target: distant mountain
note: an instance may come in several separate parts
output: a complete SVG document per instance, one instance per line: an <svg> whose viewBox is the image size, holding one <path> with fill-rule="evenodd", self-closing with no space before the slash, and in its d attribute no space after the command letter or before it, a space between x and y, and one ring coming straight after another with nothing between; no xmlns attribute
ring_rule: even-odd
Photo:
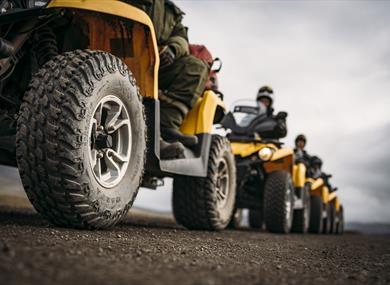
<svg viewBox="0 0 390 285"><path fill-rule="evenodd" d="M349 231L356 231L364 234L375 235L390 235L390 224L376 223L364 223L352 222L346 224L346 230Z"/></svg>
<svg viewBox="0 0 390 285"><path fill-rule="evenodd" d="M25 193L21 182L17 168L9 167L0 165L0 194L10 194L18 196L22 196L25 197Z"/></svg>

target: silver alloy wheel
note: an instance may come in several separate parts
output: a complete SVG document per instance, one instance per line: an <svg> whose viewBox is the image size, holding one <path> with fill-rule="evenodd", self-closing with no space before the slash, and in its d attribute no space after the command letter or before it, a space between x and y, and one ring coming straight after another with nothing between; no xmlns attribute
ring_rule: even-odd
<svg viewBox="0 0 390 285"><path fill-rule="evenodd" d="M121 99L112 95L108 95L101 99L95 109L90 123L89 136L89 153L92 171L99 184L106 188L112 188L119 184L127 170L131 155L132 141L132 132L130 118L126 108Z"/></svg>
<svg viewBox="0 0 390 285"><path fill-rule="evenodd" d="M308 229L309 225L310 210L310 206L308 206L310 200L309 193L307 196L306 190L303 195L303 201L304 203L303 207L304 223L304 228L305 230Z"/></svg>
<svg viewBox="0 0 390 285"><path fill-rule="evenodd" d="M290 224L291 216L291 212L293 211L292 207L291 194L291 189L288 184L286 191L285 202L286 222L287 220L289 225Z"/></svg>
<svg viewBox="0 0 390 285"><path fill-rule="evenodd" d="M229 190L229 176L228 167L227 163L225 159L223 159L219 162L217 172L218 170L217 177L216 186L217 206L219 209L224 208L227 203L228 199Z"/></svg>

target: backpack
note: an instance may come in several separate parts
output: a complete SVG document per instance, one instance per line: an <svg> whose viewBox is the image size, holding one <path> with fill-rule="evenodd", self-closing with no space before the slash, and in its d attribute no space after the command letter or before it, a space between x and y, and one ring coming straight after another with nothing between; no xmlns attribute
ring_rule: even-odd
<svg viewBox="0 0 390 285"><path fill-rule="evenodd" d="M190 54L197 58L202 60L203 61L211 68L212 65L214 61L213 57L208 49L203 45L189 44Z"/></svg>
<svg viewBox="0 0 390 285"><path fill-rule="evenodd" d="M209 70L210 70L208 79L206 83L205 90L212 90L218 92L218 82L217 73L219 72L220 68L216 70L211 69L213 65L214 62L217 60L213 58L213 57L209 50L203 45L189 44L190 54L206 63L208 66Z"/></svg>

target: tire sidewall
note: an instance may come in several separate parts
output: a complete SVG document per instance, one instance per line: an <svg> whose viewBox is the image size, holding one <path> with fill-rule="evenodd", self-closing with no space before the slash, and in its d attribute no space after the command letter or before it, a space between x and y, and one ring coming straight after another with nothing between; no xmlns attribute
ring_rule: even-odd
<svg viewBox="0 0 390 285"><path fill-rule="evenodd" d="M322 233L323 227L323 219L322 214L324 210L322 201L320 197L315 195L312 195L310 199L311 201L311 206L309 227L309 231L317 234Z"/></svg>
<svg viewBox="0 0 390 285"><path fill-rule="evenodd" d="M228 169L229 176L229 180L228 185L229 183L228 195L227 200L223 208L218 208L217 203L217 199L215 195L215 207L217 210L217 214L219 222L222 228L226 227L229 223L233 217L236 197L236 192L235 169L235 163L233 155L230 149L230 143L225 139L223 139L224 143L224 147L222 149L219 153L218 157L226 162ZM216 166L218 169L218 164L220 160L219 159ZM216 179L217 177L213 178Z"/></svg>
<svg viewBox="0 0 390 285"><path fill-rule="evenodd" d="M303 204L304 202L303 208L304 206L303 211L307 210L306 218L304 214L303 213L304 222L303 224L304 228L304 232L305 234L308 230L310 225L311 207L311 203L310 194L311 185L310 183L306 183L303 190Z"/></svg>
<svg viewBox="0 0 390 285"><path fill-rule="evenodd" d="M88 113L84 121L83 132L88 137L82 147L83 147L84 158L83 162L88 178L89 194L90 200L94 202L98 211L108 212L115 212L123 209L132 201L139 186L140 179L142 175L144 159L143 158L145 150L144 143L145 138L143 125L144 121L142 106L139 102L137 88L130 83L129 79L118 71L114 73L106 73L100 81L95 80L92 96L87 99L87 107ZM130 159L126 172L122 179L115 187L107 188L101 185L96 179L91 166L91 162L89 154L90 148L90 139L89 135L90 127L90 123L98 103L105 97L110 95L119 98L123 103L127 110L131 122L132 144Z"/></svg>

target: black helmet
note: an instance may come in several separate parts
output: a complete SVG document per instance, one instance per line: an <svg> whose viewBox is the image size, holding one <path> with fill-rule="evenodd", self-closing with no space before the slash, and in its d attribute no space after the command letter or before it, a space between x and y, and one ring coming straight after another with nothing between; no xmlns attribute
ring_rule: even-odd
<svg viewBox="0 0 390 285"><path fill-rule="evenodd" d="M307 141L305 134L304 136L304 134L300 134L296 137L295 142L296 143L299 141L304 141L305 145Z"/></svg>
<svg viewBox="0 0 390 285"><path fill-rule="evenodd" d="M256 99L258 101L262 98L267 98L271 101L271 105L273 104L274 100L274 92L272 88L268 86L264 86L259 89Z"/></svg>
<svg viewBox="0 0 390 285"><path fill-rule="evenodd" d="M311 159L311 165L313 166L318 165L320 169L322 167L322 163L323 163L321 159L317 156L313 156Z"/></svg>

